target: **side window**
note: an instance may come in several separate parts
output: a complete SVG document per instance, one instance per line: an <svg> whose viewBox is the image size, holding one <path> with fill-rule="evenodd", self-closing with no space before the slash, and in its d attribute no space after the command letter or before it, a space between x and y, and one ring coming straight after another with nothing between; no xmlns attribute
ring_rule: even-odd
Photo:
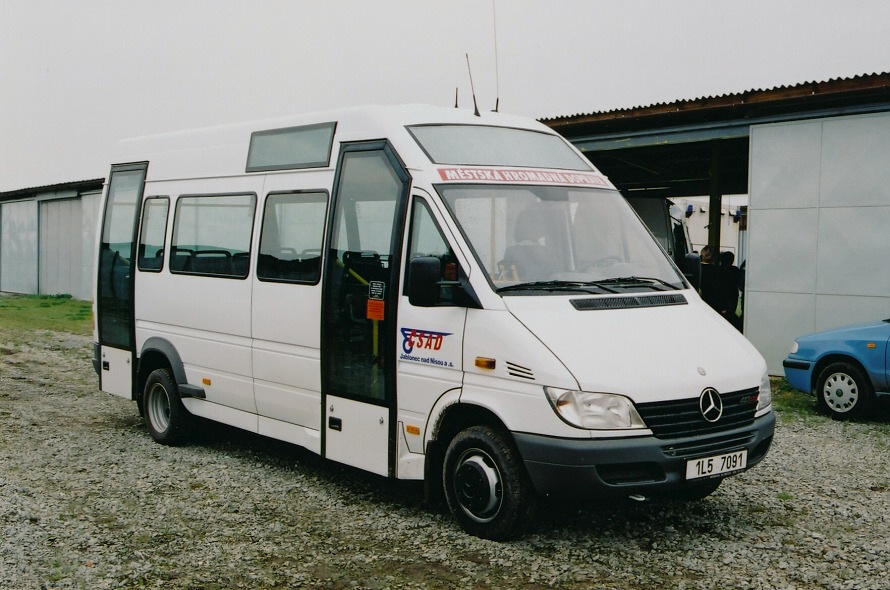
<svg viewBox="0 0 890 590"><path fill-rule="evenodd" d="M251 134L246 170L250 172L274 170L326 167L329 163L336 126L335 121L313 125L258 131Z"/></svg>
<svg viewBox="0 0 890 590"><path fill-rule="evenodd" d="M143 207L141 233L138 248L138 270L158 272L162 269L164 260L164 244L166 232L169 201L168 197L150 197L144 200Z"/></svg>
<svg viewBox="0 0 890 590"><path fill-rule="evenodd" d="M170 256L170 268L173 273L195 274L233 278L244 278L248 275L251 239L256 201L255 194L188 196L179 198L177 202Z"/></svg>
<svg viewBox="0 0 890 590"><path fill-rule="evenodd" d="M266 281L297 282L314 284L320 280L321 260L328 195L324 192L295 192L268 195L264 213L257 268L257 278Z"/></svg>
<svg viewBox="0 0 890 590"><path fill-rule="evenodd" d="M409 265L411 259L419 257L434 257L439 259L441 264L440 289L440 299L443 304L448 305L454 303L454 286L459 279L460 271L459 263L432 214L426 201L420 198L416 198L413 210L410 239L409 253Z"/></svg>

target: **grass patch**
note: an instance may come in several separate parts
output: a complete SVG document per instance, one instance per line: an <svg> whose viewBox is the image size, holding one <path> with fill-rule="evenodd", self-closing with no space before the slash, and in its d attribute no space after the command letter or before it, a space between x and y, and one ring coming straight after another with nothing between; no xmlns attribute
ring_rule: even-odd
<svg viewBox="0 0 890 590"><path fill-rule="evenodd" d="M814 396L805 394L790 387L784 378L773 378L771 382L772 392L772 400L774 408L777 412L787 416L806 417L824 417L819 412L817 408L816 400Z"/></svg>
<svg viewBox="0 0 890 590"><path fill-rule="evenodd" d="M91 302L72 299L70 295L2 295L0 299L0 325L5 330L26 332L44 330L63 332L81 335L90 335L92 331L92 321Z"/></svg>

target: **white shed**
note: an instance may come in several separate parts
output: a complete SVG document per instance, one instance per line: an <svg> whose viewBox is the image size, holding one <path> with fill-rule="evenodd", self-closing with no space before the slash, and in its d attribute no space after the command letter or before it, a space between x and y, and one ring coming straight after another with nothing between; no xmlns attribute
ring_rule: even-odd
<svg viewBox="0 0 890 590"><path fill-rule="evenodd" d="M882 113L752 126L750 149L750 186L745 334L765 357L771 374L783 375L782 362L796 336L853 323L890 318L890 121L890 113Z"/></svg>
<svg viewBox="0 0 890 590"><path fill-rule="evenodd" d="M0 193L0 291L27 294L69 294L78 299L90 299L92 292L92 266L98 215L98 205L104 179L95 179Z"/></svg>

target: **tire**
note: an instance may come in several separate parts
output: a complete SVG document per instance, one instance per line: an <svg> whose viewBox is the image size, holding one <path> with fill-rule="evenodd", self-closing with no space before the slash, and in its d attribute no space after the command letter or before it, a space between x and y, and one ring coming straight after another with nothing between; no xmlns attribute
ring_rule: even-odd
<svg viewBox="0 0 890 590"><path fill-rule="evenodd" d="M148 376L142 398L142 405L146 424L153 439L160 444L169 445L176 445L185 441L190 433L192 424L192 417L184 407L178 393L176 385L167 369L156 369Z"/></svg>
<svg viewBox="0 0 890 590"><path fill-rule="evenodd" d="M445 454L443 469L443 486L449 508L464 531L478 537L494 540L504 540L516 537L526 530L534 518L537 501L537 495L526 472L518 452L510 439L489 426L473 426L458 433L450 442Z"/></svg>
<svg viewBox="0 0 890 590"><path fill-rule="evenodd" d="M816 391L819 407L836 419L840 420L862 416L867 410L871 403L874 396L874 389L869 379L858 366L846 361L840 361L829 364L821 371L818 378Z"/></svg>

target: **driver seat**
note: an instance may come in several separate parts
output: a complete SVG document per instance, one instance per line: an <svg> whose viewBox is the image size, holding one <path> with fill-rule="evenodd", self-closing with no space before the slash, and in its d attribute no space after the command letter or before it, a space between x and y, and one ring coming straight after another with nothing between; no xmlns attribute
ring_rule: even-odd
<svg viewBox="0 0 890 590"><path fill-rule="evenodd" d="M501 265L508 279L527 281L544 279L553 273L556 260L554 254L547 245L548 239L548 226L546 212L537 207L529 206L518 214L514 228L514 236L515 244L506 248L504 258Z"/></svg>

